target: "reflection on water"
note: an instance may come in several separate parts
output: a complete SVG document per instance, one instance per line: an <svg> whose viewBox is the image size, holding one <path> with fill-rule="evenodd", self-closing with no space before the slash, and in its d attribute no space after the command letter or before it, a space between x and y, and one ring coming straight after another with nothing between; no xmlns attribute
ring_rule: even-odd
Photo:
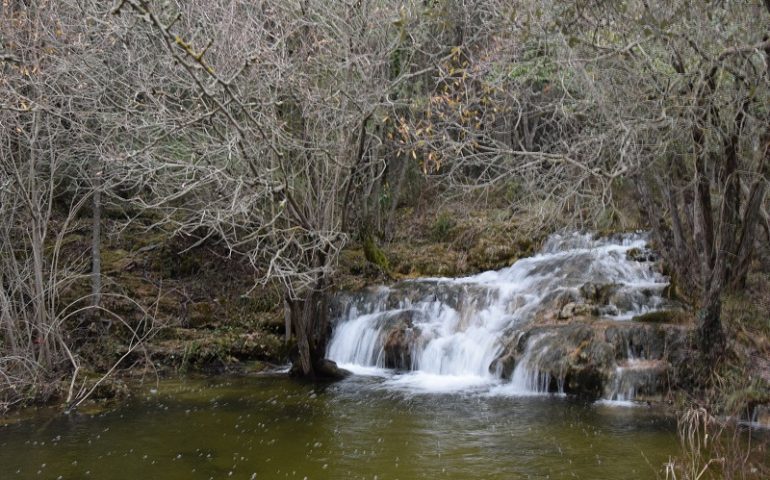
<svg viewBox="0 0 770 480"><path fill-rule="evenodd" d="M642 479L655 478L662 464L677 449L672 420L647 408L623 408L586 404L566 397L499 397L477 394L416 394L382 387L383 378L356 376L340 383L324 386L301 383L278 376L169 381L161 384L156 393L148 387L140 391L128 406L93 416L76 414L28 420L0 427L0 478L5 479L281 479L515 479L524 478Z"/></svg>

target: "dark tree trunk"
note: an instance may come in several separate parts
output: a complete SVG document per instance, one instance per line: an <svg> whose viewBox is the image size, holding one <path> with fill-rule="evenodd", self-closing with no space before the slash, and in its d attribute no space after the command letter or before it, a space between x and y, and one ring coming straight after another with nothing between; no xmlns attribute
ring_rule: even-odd
<svg viewBox="0 0 770 480"><path fill-rule="evenodd" d="M302 299L286 300L289 306L292 325L297 344L296 356L293 360L293 373L309 378L315 378L319 376L323 376L323 372L319 375L318 367L324 359L329 333L329 324L327 302L327 296L323 279L319 279L316 283L315 288L308 293Z"/></svg>
<svg viewBox="0 0 770 480"><path fill-rule="evenodd" d="M744 218L742 223L743 227L736 254L736 260L732 268L730 285L728 286L733 290L737 290L745 288L747 276L754 247L756 232L761 216L761 208L765 198L766 184L765 180L759 180L752 186L744 214Z"/></svg>
<svg viewBox="0 0 770 480"><path fill-rule="evenodd" d="M101 256L101 249L102 241L101 234L102 212L102 201L103 173L101 170L101 161L97 160L93 164L93 186L94 190L92 200L92 232L91 255L92 264L91 277L91 285L92 295L91 302L93 307L92 318L98 324L102 317L99 309L102 302ZM96 325L101 328L103 325Z"/></svg>
<svg viewBox="0 0 770 480"><path fill-rule="evenodd" d="M698 311L696 329L696 340L697 346L701 359L701 368L706 372L711 371L720 361L725 352L726 340L725 334L721 322L721 301L719 296L715 296L704 303L702 308Z"/></svg>
<svg viewBox="0 0 770 480"><path fill-rule="evenodd" d="M735 260L729 286L732 290L743 289L745 285L755 241L757 228L761 225L770 237L770 229L763 213L763 206L766 194L768 179L768 169L770 165L770 133L763 140L764 151L760 157L758 170L761 175L752 185L749 191L741 224L742 228L738 242Z"/></svg>

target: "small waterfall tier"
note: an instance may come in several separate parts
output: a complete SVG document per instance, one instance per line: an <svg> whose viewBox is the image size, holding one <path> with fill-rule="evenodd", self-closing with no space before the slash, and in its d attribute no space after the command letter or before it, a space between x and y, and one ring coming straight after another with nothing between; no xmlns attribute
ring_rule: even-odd
<svg viewBox="0 0 770 480"><path fill-rule="evenodd" d="M666 296L669 281L660 273L644 234L626 234L600 239L588 234L552 235L537 255L517 261L511 267L462 278L426 278L340 295L334 301L334 328L326 356L343 366L358 373L390 371L392 384L427 390L454 390L486 388L491 393L527 394L547 392L597 392L596 396L627 401L637 390L634 380L635 366L651 364L663 357L655 337L668 330L628 321L634 317L672 307ZM572 365L581 354L600 357L600 363L579 370ZM589 344L591 352L576 352Z"/></svg>

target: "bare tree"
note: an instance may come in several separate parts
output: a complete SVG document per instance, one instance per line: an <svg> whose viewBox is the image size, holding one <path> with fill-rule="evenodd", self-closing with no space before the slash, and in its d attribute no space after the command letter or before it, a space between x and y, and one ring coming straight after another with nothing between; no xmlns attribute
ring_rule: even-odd
<svg viewBox="0 0 770 480"><path fill-rule="evenodd" d="M133 178L124 168L117 168L105 175L94 164L102 167L115 157L111 152L131 143L132 135L139 135L141 123L132 129L121 121L133 105L138 76L128 63L121 68L111 61L122 48L116 39L121 26L101 21L105 13L98 2L4 2L1 21L3 49L8 52L0 64L0 226L0 368L0 404L23 401L28 395L56 393L57 380L71 375L70 398L75 396L81 361L73 346L77 339L73 333L87 318L86 311L100 311L104 317L120 321L124 320L103 308L99 300L102 295L98 253L101 193ZM81 216L92 201L94 206L92 262L87 252L65 252L64 246L69 235L81 228ZM93 263L93 295L72 300L70 288L87 280L88 264ZM145 315L141 329L126 323L131 344L151 330Z"/></svg>
<svg viewBox="0 0 770 480"><path fill-rule="evenodd" d="M619 5L612 2L594 1L562 9L569 66L588 79L584 91L594 90L593 99L607 111L602 127L611 135L626 139L626 148L619 152L632 155L634 168L627 173L637 184L647 217L679 283L701 309L698 318L698 345L708 365L721 356L725 342L720 321L720 299L724 291L744 283L754 246L768 181L769 119L766 107L770 90L767 21L770 9L759 2L708 2L696 5L690 2L632 2Z"/></svg>
<svg viewBox="0 0 770 480"><path fill-rule="evenodd" d="M202 237L224 240L233 254L249 257L262 283L277 280L284 285L293 330L298 343L298 368L304 375L315 375L319 359L323 357L328 326L324 299L340 249L345 245L356 199L371 192L371 185L383 175L385 163L370 152L380 141L375 132L390 103L390 97L402 84L424 73L407 67L394 74L390 62L400 43L390 5L368 2L354 4L307 1L273 3L233 2L213 6L208 2L185 2L157 10L148 1L128 0L117 3L116 13L129 8L138 13L187 77L183 90L193 92L204 113L198 122L194 118L186 129L209 154L207 162L178 162L178 171L190 176L183 189L156 197L153 206L170 206L168 220L181 233L207 232ZM184 195L185 206L173 203Z"/></svg>

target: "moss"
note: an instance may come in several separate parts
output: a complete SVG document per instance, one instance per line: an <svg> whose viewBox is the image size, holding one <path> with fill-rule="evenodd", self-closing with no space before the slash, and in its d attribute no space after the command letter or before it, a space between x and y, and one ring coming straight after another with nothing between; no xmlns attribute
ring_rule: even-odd
<svg viewBox="0 0 770 480"><path fill-rule="evenodd" d="M102 267L103 272L107 273L120 272L125 271L133 261L130 253L122 249L107 249L103 248L101 253Z"/></svg>
<svg viewBox="0 0 770 480"><path fill-rule="evenodd" d="M253 291L250 296L239 296L234 303L237 307L239 311L246 313L260 313L271 312L277 308L282 306L282 300L278 291L273 288L265 288Z"/></svg>
<svg viewBox="0 0 770 480"><path fill-rule="evenodd" d="M363 236L363 249L366 260L375 265L376 265L385 272L390 272L390 264L388 259L384 252L379 247L376 243L374 237L370 233Z"/></svg>

